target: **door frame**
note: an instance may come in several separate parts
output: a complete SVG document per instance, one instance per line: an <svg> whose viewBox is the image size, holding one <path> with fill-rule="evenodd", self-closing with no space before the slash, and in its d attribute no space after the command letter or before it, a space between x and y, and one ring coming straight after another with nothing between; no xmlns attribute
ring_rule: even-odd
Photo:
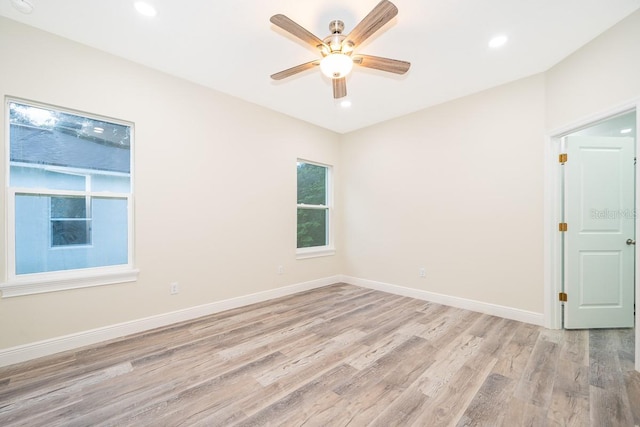
<svg viewBox="0 0 640 427"><path fill-rule="evenodd" d="M561 151L561 138L575 131L585 128L594 123L636 109L636 151L638 155L638 142L640 119L640 97L631 101L589 116L553 130L547 134L544 155L544 227L545 231L544 242L544 327L551 329L562 329L562 306L558 299L558 294L562 289L562 259L563 253L562 236L557 227L562 218L563 202L563 178L561 166L558 160L558 156ZM640 280L640 250L636 250L635 265L635 304L636 308L635 325L635 368L640 372ZM640 173L636 173L635 189L636 212L640 212ZM636 230L640 230L638 217L636 217Z"/></svg>

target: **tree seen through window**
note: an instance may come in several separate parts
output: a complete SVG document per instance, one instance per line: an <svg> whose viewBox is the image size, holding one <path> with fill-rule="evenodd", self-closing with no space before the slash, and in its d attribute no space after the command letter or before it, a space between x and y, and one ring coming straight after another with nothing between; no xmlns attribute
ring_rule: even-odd
<svg viewBox="0 0 640 427"><path fill-rule="evenodd" d="M329 220L328 215L328 167L305 162L297 162L297 248L304 248L324 246L328 246L328 224Z"/></svg>

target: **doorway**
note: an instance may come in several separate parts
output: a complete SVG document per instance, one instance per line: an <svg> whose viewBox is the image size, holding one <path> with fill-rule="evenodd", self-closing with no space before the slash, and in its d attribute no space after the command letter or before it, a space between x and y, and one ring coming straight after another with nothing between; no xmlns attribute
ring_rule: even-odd
<svg viewBox="0 0 640 427"><path fill-rule="evenodd" d="M563 233L559 231L559 223L563 219L564 211L562 193L564 186L562 167L558 161L563 137L588 128L615 117L635 111L635 124L640 123L640 98L631 102L610 109L552 131L545 147L545 172L544 176L545 198L544 210L545 232L544 267L545 274L544 299L544 326L551 329L562 329L563 311L564 305L558 301L559 293L563 291L563 284L564 274L562 262L563 252ZM640 372L640 316L635 316L635 369ZM640 280L636 280L635 287L635 306L640 308ZM637 193L640 189L640 174L636 174L635 186L636 190L636 212L640 212L638 208L640 201ZM639 256L640 251L636 251L635 262L636 268L635 277L640 278L639 269L640 265ZM631 131L637 144L637 127Z"/></svg>
<svg viewBox="0 0 640 427"><path fill-rule="evenodd" d="M562 304L562 327L568 329L629 328L634 327L635 279L635 218L636 111L630 111L590 124L558 138L562 155L559 157L561 181L560 195L561 205L559 228L561 244L561 291L558 296Z"/></svg>

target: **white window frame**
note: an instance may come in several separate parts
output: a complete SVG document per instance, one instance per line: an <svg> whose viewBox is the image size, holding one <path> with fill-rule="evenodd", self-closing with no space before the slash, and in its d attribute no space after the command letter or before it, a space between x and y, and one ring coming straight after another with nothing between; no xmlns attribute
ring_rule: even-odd
<svg viewBox="0 0 640 427"><path fill-rule="evenodd" d="M98 286L136 281L139 273L138 269L134 268L134 217L133 213L134 193L134 123L70 109L11 97L5 97L5 196L6 200L5 219L5 247L6 251L5 264L6 277L4 283L0 283L0 290L3 298ZM102 192L95 192L88 188L83 191L63 191L40 188L30 188L10 187L10 119L9 104L13 102L40 108L55 110L96 120L109 122L130 127L130 193ZM28 194L50 196L77 196L94 198L127 199L128 239L128 259L126 264L119 265L25 274L16 275L15 242L15 194ZM59 171L55 166L48 170Z"/></svg>
<svg viewBox="0 0 640 427"><path fill-rule="evenodd" d="M327 256L331 256L335 254L333 226L333 167L330 165L304 159L298 158L296 162L296 183L297 181L297 163L305 163L326 168L326 205L317 205L301 204L297 203L297 185L296 188L296 259L306 259ZM301 208L313 210L314 209L326 211L326 245L303 248L297 248L297 210Z"/></svg>

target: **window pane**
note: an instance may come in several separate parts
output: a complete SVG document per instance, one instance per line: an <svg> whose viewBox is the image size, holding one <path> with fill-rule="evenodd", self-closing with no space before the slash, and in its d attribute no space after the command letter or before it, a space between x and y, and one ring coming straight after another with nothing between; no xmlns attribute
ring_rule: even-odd
<svg viewBox="0 0 640 427"><path fill-rule="evenodd" d="M19 166L11 164L10 169L11 180L9 184L13 187L32 188L43 188L59 190L87 191L86 176L82 175L56 172L44 169L42 166L25 165Z"/></svg>
<svg viewBox="0 0 640 427"><path fill-rule="evenodd" d="M103 192L107 191L119 193L130 193L130 180L128 175L123 176L111 175L100 175L96 174L92 176L91 187L92 191L99 192Z"/></svg>
<svg viewBox="0 0 640 427"><path fill-rule="evenodd" d="M65 197L55 197L39 194L17 194L16 195L15 212L15 240L16 274L25 274L128 264L128 198L92 198L91 209L91 219L50 220L52 199L65 199ZM82 238L88 242L82 244Z"/></svg>
<svg viewBox="0 0 640 427"><path fill-rule="evenodd" d="M51 197L51 218L87 218L87 208L88 200L84 197Z"/></svg>
<svg viewBox="0 0 640 427"><path fill-rule="evenodd" d="M52 242L52 246L87 245L91 243L91 239L90 220L55 220L51 222Z"/></svg>
<svg viewBox="0 0 640 427"><path fill-rule="evenodd" d="M45 173L45 165L48 170L55 169L91 174L93 170L98 175L123 175L128 177L130 173L130 126L93 119L59 111L10 102L9 106L10 124L10 151L11 185L15 187L21 186L33 188L39 185L32 179L22 179L26 169L35 169L32 174ZM45 188L55 188L46 184ZM39 179L46 178L40 175Z"/></svg>
<svg viewBox="0 0 640 427"><path fill-rule="evenodd" d="M297 248L303 248L321 246L327 245L327 210L323 209L306 209L298 208L297 215Z"/></svg>
<svg viewBox="0 0 640 427"><path fill-rule="evenodd" d="M297 167L297 204L322 205L327 205L327 167L320 166L302 162L298 162Z"/></svg>

